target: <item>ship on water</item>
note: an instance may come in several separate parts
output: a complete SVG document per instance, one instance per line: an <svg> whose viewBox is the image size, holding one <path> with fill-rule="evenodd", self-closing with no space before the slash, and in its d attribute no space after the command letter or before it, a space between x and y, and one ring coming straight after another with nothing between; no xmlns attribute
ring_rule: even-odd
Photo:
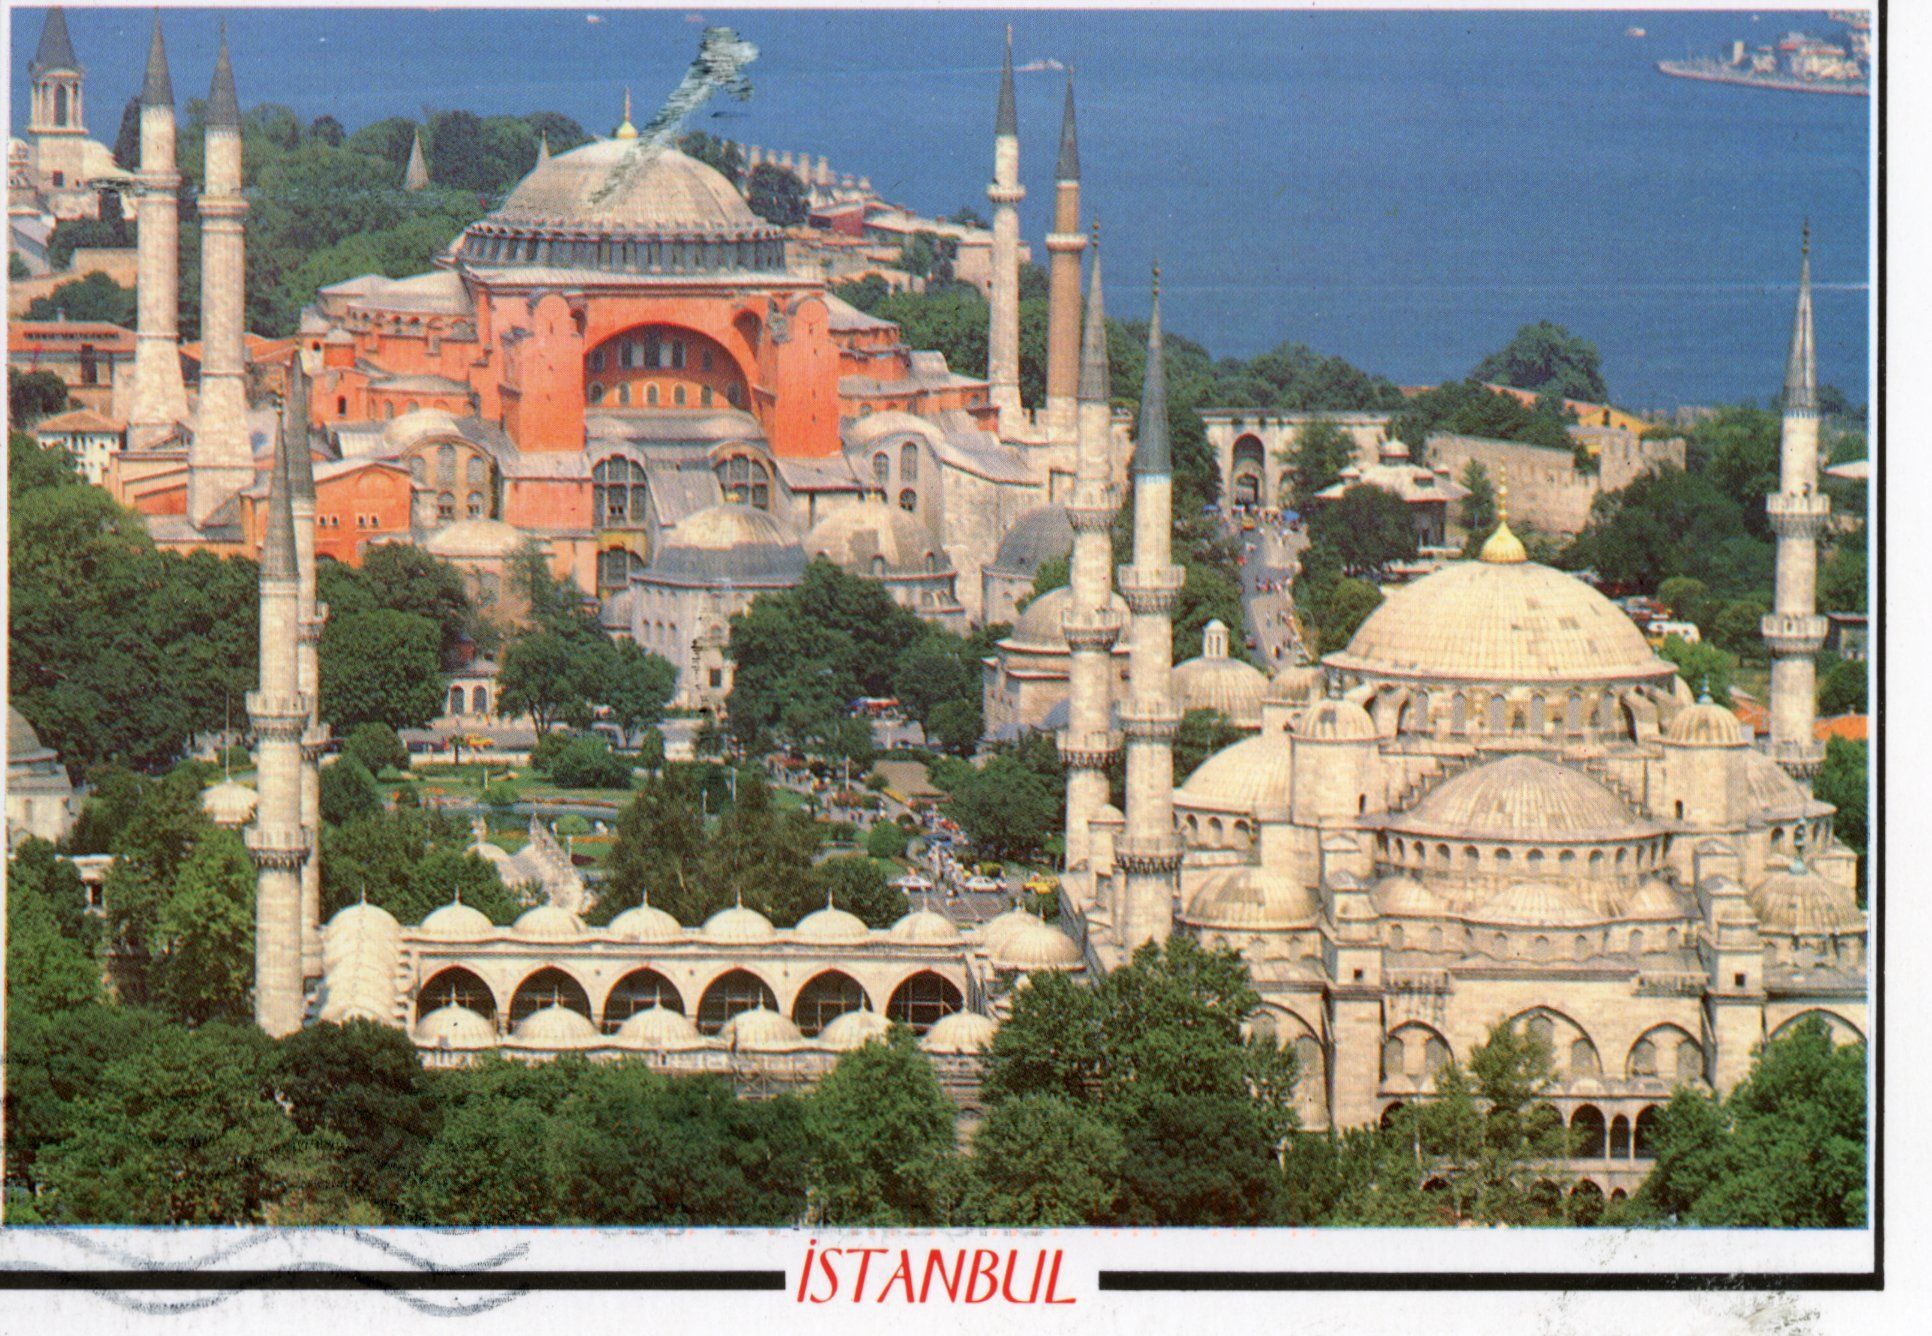
<svg viewBox="0 0 1932 1336"><path fill-rule="evenodd" d="M1658 62L1657 67L1665 75L1769 90L1870 96L1870 15L1854 11L1833 12L1830 17L1848 28L1844 45L1795 31L1787 33L1773 45L1751 48L1742 40L1733 41L1728 59L1706 57Z"/></svg>

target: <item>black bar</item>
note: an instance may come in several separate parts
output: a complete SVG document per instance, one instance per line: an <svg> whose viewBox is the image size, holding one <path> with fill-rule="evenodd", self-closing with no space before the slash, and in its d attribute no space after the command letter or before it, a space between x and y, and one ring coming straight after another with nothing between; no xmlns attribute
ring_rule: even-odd
<svg viewBox="0 0 1932 1336"><path fill-rule="evenodd" d="M125 1291L340 1291L367 1290L397 1292L529 1291L784 1291L788 1283L784 1270L545 1271L361 1269L221 1270L76 1270L0 1268L0 1290Z"/></svg>
<svg viewBox="0 0 1932 1336"><path fill-rule="evenodd" d="M1375 1290L1480 1292L1489 1291L1688 1291L1881 1290L1884 1286L1877 1272L1833 1273L1709 1273L1609 1274L1598 1272L1500 1273L1415 1273L1411 1272L1103 1270L1098 1273L1098 1290L1122 1292L1185 1291L1344 1291Z"/></svg>

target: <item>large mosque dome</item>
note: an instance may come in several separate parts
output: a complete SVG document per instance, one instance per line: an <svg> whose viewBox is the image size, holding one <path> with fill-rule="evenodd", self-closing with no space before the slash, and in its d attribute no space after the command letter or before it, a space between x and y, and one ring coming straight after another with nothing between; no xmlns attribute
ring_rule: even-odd
<svg viewBox="0 0 1932 1336"><path fill-rule="evenodd" d="M1579 843L1628 841L1657 835L1661 828L1634 813L1615 792L1591 776L1536 756L1518 755L1480 765L1441 784L1410 811L1389 819L1390 831L1443 836L1472 841Z"/></svg>
<svg viewBox="0 0 1932 1336"><path fill-rule="evenodd" d="M1345 649L1324 659L1330 667L1368 679L1391 678L1444 683L1576 683L1651 680L1667 684L1676 669L1655 655L1632 620L1605 596L1570 574L1527 561L1482 561L1453 563L1394 591L1364 622Z"/></svg>
<svg viewBox="0 0 1932 1336"><path fill-rule="evenodd" d="M782 232L752 212L737 188L718 170L671 147L653 147L620 131L620 137L597 140L542 162L514 188L502 208L466 231L459 254L468 264L539 265L647 274L783 268Z"/></svg>
<svg viewBox="0 0 1932 1336"><path fill-rule="evenodd" d="M1031 602L1015 624L1007 642L1014 646L1052 653L1068 653L1068 646L1063 627L1071 597L1071 588L1063 585L1047 592ZM1127 604L1117 591L1111 597L1111 606L1124 619L1129 615Z"/></svg>

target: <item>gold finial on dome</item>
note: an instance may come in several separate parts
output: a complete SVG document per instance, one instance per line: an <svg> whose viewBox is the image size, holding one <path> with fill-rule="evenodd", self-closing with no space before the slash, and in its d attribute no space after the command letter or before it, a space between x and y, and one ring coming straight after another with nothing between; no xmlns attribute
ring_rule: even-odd
<svg viewBox="0 0 1932 1336"><path fill-rule="evenodd" d="M631 120L632 110L630 89L625 90L623 119L614 134L615 138L622 140L637 139L638 132Z"/></svg>
<svg viewBox="0 0 1932 1336"><path fill-rule="evenodd" d="M1528 554L1522 542L1509 528L1507 516L1507 500L1508 492L1506 467L1500 467L1497 491L1497 527L1481 548L1479 558L1482 562L1492 564L1520 564L1528 561Z"/></svg>

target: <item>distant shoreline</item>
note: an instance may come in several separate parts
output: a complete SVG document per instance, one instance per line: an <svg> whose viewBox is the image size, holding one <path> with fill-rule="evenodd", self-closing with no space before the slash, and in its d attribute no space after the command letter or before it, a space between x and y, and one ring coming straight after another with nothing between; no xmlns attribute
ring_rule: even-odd
<svg viewBox="0 0 1932 1336"><path fill-rule="evenodd" d="M1667 76L1767 90L1870 97L1870 83L1846 83L1826 81L1810 81L1785 77L1746 74L1692 62L1658 61L1656 68Z"/></svg>

